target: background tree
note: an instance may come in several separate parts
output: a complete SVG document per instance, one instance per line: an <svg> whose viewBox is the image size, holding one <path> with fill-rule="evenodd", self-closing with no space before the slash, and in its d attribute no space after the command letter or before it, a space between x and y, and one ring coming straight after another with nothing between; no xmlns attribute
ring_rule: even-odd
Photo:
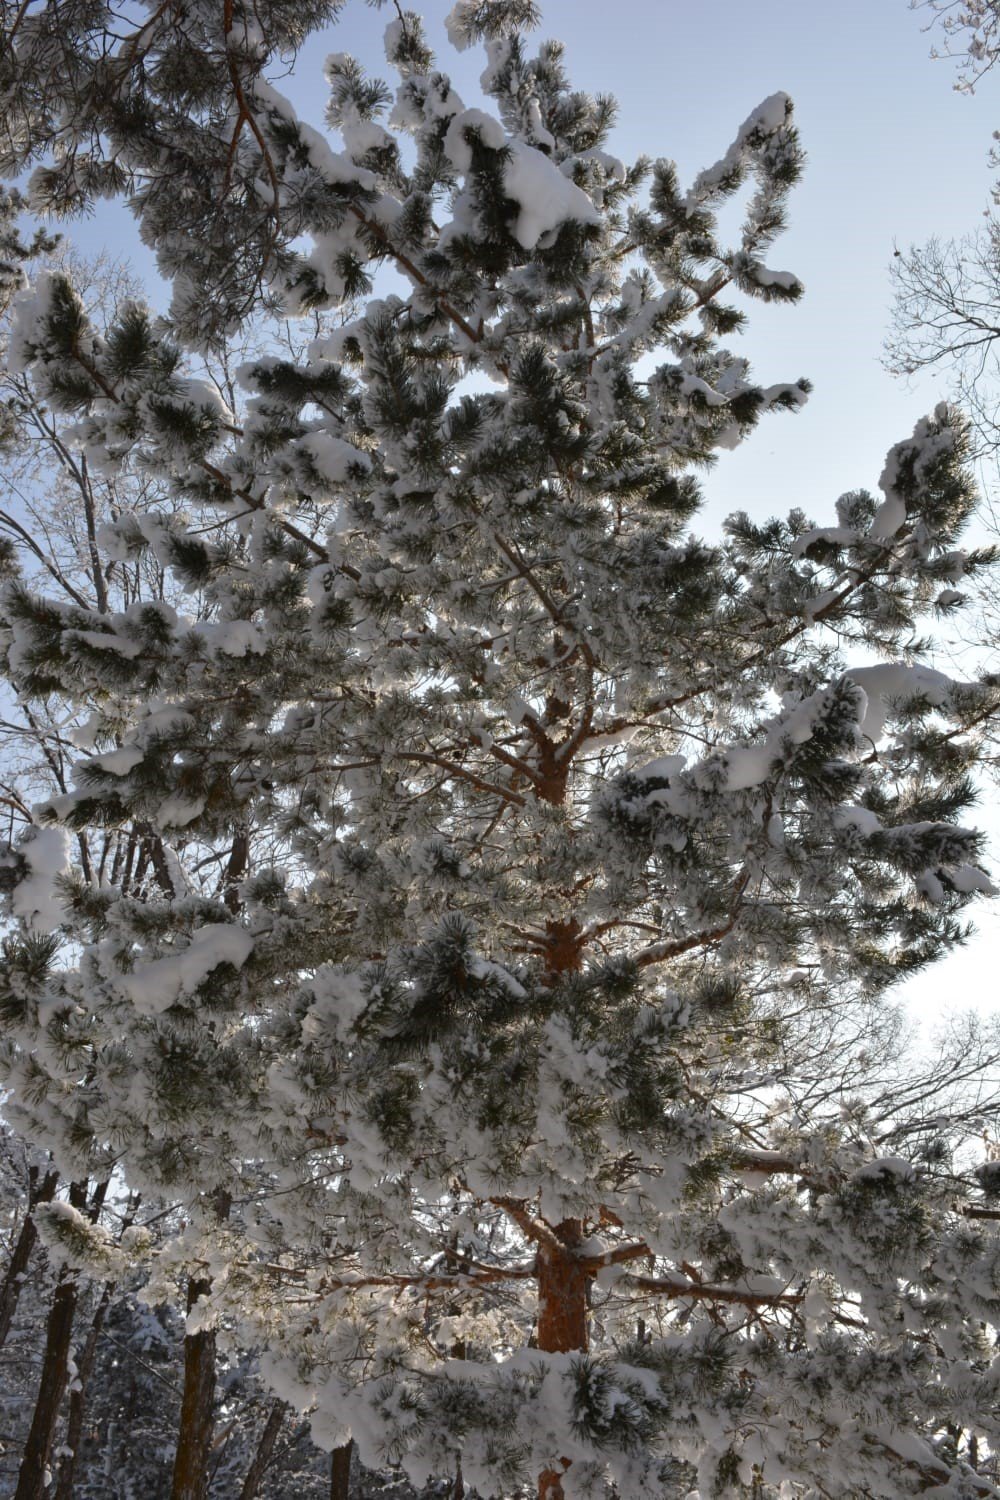
<svg viewBox="0 0 1000 1500"><path fill-rule="evenodd" d="M1000 450L1000 219L990 206L979 229L954 239L934 238L925 245L896 251L890 267L894 295L891 326L885 345L886 364L890 372L908 379L931 373L944 375L950 393L971 420L974 458L979 462L985 501L980 517L994 534L1000 526L995 506ZM957 68L956 90L971 93L982 78L990 73L1000 52L1000 13L992 0L952 3L942 0L912 0L913 9L930 11L931 23L946 40L943 54L932 50L932 57L954 57ZM963 630L959 660L971 651L992 661L1000 604L992 577L975 589L980 618ZM995 727L989 714L982 725L993 767L997 764ZM994 168L999 164L994 150L989 159Z"/></svg>
<svg viewBox="0 0 1000 1500"><path fill-rule="evenodd" d="M932 26L936 26L944 41L944 53L933 48L931 56L955 58L958 66L955 87L961 91L972 92L981 78L992 70L1000 56L1000 9L995 0L911 0L911 9L930 13Z"/></svg>
<svg viewBox="0 0 1000 1500"><path fill-rule="evenodd" d="M109 1280L107 1264L92 1266L93 1278L65 1275L47 1256L33 1209L87 1190L62 1181L49 1156L9 1131L4 1138L6 1237L0 1265L0 1358L2 1362L4 1471L0 1475L0 1494L13 1495L21 1472L29 1492L52 1493L59 1499L169 1493L184 1384L184 1307L188 1278L160 1282L164 1299L154 1311L136 1301L142 1275ZM110 613L171 597L170 579L152 552L124 560L105 551L103 528L156 507L172 515L172 497L154 475L130 469L96 472L73 446L70 421L44 405L27 377L6 371L0 381L5 417L0 529L16 543L25 579L67 602ZM216 1353L209 1345L211 1390L202 1397L214 1431L203 1471L208 1494L251 1500L259 1493L329 1496L329 1459L309 1441L308 1426L263 1389L253 1351ZM7 834L11 844L34 826L32 808L43 798L67 792L84 717L47 698L31 706L8 694L0 727ZM186 841L154 858L150 831L131 826L77 840L77 864L101 879L109 876L138 902L158 887L157 866L181 869ZM26 265L71 274L90 313L100 326L124 310L139 288L125 266L102 259L86 263L42 235L31 244L21 239L15 269ZM134 1218L160 1242L178 1233L184 1213L158 1201L132 1207L114 1191L103 1201L97 1221L117 1238ZM211 860L202 848L189 857L190 881L212 889L231 866L231 850ZM214 362L212 378L238 403L230 366L254 347L247 329L242 350L234 343ZM355 1479L365 1494L411 1494L398 1480L358 1471ZM35 1446L25 1444L36 1414L47 1352L50 1374L63 1367L63 1380L45 1387ZM308 332L272 329L271 347L298 348ZM51 1452L49 1486L37 1444ZM57 1318L47 1339L54 1298Z"/></svg>
<svg viewBox="0 0 1000 1500"><path fill-rule="evenodd" d="M998 446L996 347L1000 286L998 275L998 227L995 213L988 212L978 232L948 241L934 239L924 247L896 253L891 269L895 287L893 326L886 347L888 365L892 372L908 376L939 367L951 377L955 394L972 418L981 453L995 457ZM945 54L932 50L932 57L948 56L957 60L956 90L971 93L1000 57L1000 10L992 0L911 0L912 9L931 12L931 23L945 39Z"/></svg>

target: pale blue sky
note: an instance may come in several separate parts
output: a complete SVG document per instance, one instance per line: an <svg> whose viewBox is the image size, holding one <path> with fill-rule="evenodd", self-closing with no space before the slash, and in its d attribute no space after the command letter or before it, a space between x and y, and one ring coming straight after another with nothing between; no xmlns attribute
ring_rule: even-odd
<svg viewBox="0 0 1000 1500"><path fill-rule="evenodd" d="M940 395L941 383L928 380L908 391L879 366L890 301L888 267L894 247L974 231L988 203L992 176L986 157L1000 117L998 84L988 77L973 98L953 91L954 65L929 60L928 12L909 10L906 0L753 0L545 0L542 33L565 41L569 74L579 88L616 94L621 116L611 148L626 159L641 153L674 157L685 181L722 155L743 119L765 97L780 89L792 95L808 163L805 178L792 195L790 228L769 257L772 267L794 271L806 284L806 298L795 308L755 306L743 345L763 383L808 376L816 390L799 416L773 416L741 450L724 456L708 483L709 505L701 523L711 535L727 512L742 507L761 517L800 505L822 522L843 490L876 485L885 452ZM293 77L280 85L304 118L320 125L325 96L321 62L328 51L352 51L374 71L383 71L381 37L393 7L375 11L351 0L339 24L305 48ZM909 993L921 1014L937 1014L943 998L992 1010L997 1001L986 961L1000 925L990 918L976 944L913 984ZM442 25L452 0L408 0L427 20L432 41L466 103L475 103L482 53L452 54ZM73 236L92 249L112 235L125 253L130 235L117 209L102 210Z"/></svg>

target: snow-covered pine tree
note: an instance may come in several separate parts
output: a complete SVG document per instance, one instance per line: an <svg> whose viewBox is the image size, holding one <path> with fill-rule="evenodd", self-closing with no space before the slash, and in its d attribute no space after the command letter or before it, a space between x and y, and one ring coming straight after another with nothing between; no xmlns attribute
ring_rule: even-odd
<svg viewBox="0 0 1000 1500"><path fill-rule="evenodd" d="M101 1499L170 1489L181 1393L187 1379L200 1421L188 1423L211 1449L211 1458L181 1453L213 1494L253 1500L263 1483L331 1497L330 1455L318 1453L308 1439L308 1424L261 1388L253 1350L230 1349L217 1358L217 1337L195 1334L184 1344L183 1309L192 1289L181 1265L176 1289L163 1278L157 1316L134 1302L142 1265L118 1285L108 1278L130 1269L121 1256L108 1255L106 1233L97 1235L98 1254L90 1258L91 1285L57 1275L37 1238L44 1203L90 1197L86 1183L62 1182L48 1159L29 1145L38 1133L27 1121L25 1139L3 1139L5 1223L0 1231L0 1347L3 1351L3 1453L0 1494L11 1494L20 1474L26 1494ZM5 417L0 478L0 535L18 540L23 581L80 606L118 613L142 601L163 603L172 586L150 549L124 562L105 555L97 531L113 517L172 509L172 496L155 474L128 468L94 473L64 431L73 419L44 406L27 375L0 372L0 400ZM9 843L33 839L31 806L67 789L74 739L86 717L63 703L9 700L0 723L1 790ZM28 244L15 231L16 198L12 194L0 207L8 247L10 293L27 282L21 266L67 272L102 332L108 319L137 289L125 266L107 257L88 263L42 234ZM116 885L138 903L156 888L170 858L163 835L133 822L78 833L76 853L81 871ZM175 1238L185 1213L148 1198L135 1212L151 1254L159 1254L158 1240ZM214 890L221 867L232 875L232 847L215 859L189 859L192 880ZM120 1237L133 1210L114 1195L102 1203L99 1228ZM237 406L227 366L247 354L233 341L208 371ZM60 1102L73 1130L81 1101L68 1090ZM381 1494L379 1476L355 1474L355 1481ZM15 950L22 967L33 959L30 945ZM37 931L46 921L37 907L27 914ZM0 317L0 348L6 345L6 320ZM287 328L284 342L294 348L296 330ZM410 1493L397 1481L393 1493L401 1500ZM58 843L50 847L59 863L66 853ZM88 1085L85 1109L98 1104ZM16 877L18 859L5 868ZM341 1470L350 1450L340 1449Z"/></svg>
<svg viewBox="0 0 1000 1500"><path fill-rule="evenodd" d="M52 409L78 413L75 439L91 466L153 471L190 515L126 517L102 539L122 559L148 549L201 601L199 620L151 602L113 615L7 588L8 676L20 694L89 708L74 790L48 804L47 818L75 830L141 822L159 833L166 877L144 902L79 875L56 885L68 947L46 965L6 969L11 1117L71 1175L112 1159L133 1185L189 1200L191 1225L149 1267L151 1301L184 1271L202 1284L189 1335L219 1319L265 1350L266 1375L332 1448L353 1434L361 1457L491 1494L620 1495L997 1493L993 1328L1000 1317L1000 1241L964 1170L991 1099L961 1092L996 1049L970 1026L918 1082L892 1069L900 1038L883 992L963 937L962 908L987 885L977 835L955 824L971 802L969 717L993 704L993 685L957 685L926 664L916 624L984 559L957 546L973 504L958 417L944 406L889 452L879 498L843 496L834 526L732 519L721 543L692 536L700 468L807 393L805 382L762 387L723 342L744 320L732 298L795 302L801 284L765 261L802 162L788 98L777 94L751 113L727 153L683 192L669 161L622 164L605 149L614 106L571 90L556 44L529 52L524 0L461 0L448 19L453 42L487 41L486 108L467 108L436 64L417 16L400 10L385 33L397 94L340 52L327 62L337 151L264 76L291 43L291 6L177 2L122 39L96 6L67 6L55 38L48 7L17 6L6 36L18 93L9 166L55 145L34 186L42 207L121 188L176 286L167 323L135 304L101 337L65 276L45 276L18 297L12 359ZM298 360L277 353L242 370L250 410L241 422L189 368L183 343L205 347L260 308L329 309L370 292L364 312ZM14 858L12 906L29 928L52 871L28 843ZM215 896L191 886L189 871L227 850L234 863ZM717 213L748 186L736 248L721 241ZM68 37L76 70L65 111L50 108ZM106 1253L60 1215L80 1259ZM407 283L372 286L385 266Z"/></svg>

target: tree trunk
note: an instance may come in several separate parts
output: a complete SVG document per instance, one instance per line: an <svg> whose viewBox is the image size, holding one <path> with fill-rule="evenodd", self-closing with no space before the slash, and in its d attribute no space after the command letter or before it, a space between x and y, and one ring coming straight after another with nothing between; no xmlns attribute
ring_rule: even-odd
<svg viewBox="0 0 1000 1500"><path fill-rule="evenodd" d="M67 1382L73 1325L78 1298L78 1285L76 1273L64 1270L59 1277L47 1321L39 1387L31 1424L23 1453L14 1500L43 1500L47 1483L48 1463ZM69 1203L80 1212L87 1210L87 1185L86 1181L70 1183ZM107 1186L105 1182L96 1187L91 1212L92 1219L99 1212Z"/></svg>
<svg viewBox="0 0 1000 1500"><path fill-rule="evenodd" d="M552 1353L585 1352L588 1347L589 1276L579 1263L578 1254L583 1238L583 1226L580 1220L568 1219L553 1227L553 1233L560 1246L545 1243L539 1246L536 1265L538 1308L535 1343L539 1350ZM546 970L556 981L562 974L580 972L583 961L583 929L574 917L546 922ZM570 1461L562 1457L560 1470L546 1469L538 1478L538 1500L565 1500L561 1478Z"/></svg>
<svg viewBox="0 0 1000 1500"><path fill-rule="evenodd" d="M537 1260L538 1293L537 1346L541 1351L559 1353L585 1351L588 1347L588 1297L589 1275L580 1265L577 1256L583 1236L580 1220L566 1220L555 1227L554 1232L564 1249L560 1250L544 1245L540 1247ZM539 1477L538 1500L565 1500L560 1471L547 1469ZM563 1459L563 1473L570 1461Z"/></svg>
<svg viewBox="0 0 1000 1500"><path fill-rule="evenodd" d="M330 1500L349 1500L351 1461L354 1444L352 1440L333 1450L331 1456L331 1473Z"/></svg>
<svg viewBox="0 0 1000 1500"><path fill-rule="evenodd" d="M114 1290L114 1285L108 1282L103 1291L89 1329L83 1349L77 1362L77 1378L70 1393L65 1447L68 1451L60 1463L54 1500L72 1500L75 1473L82 1436L87 1384L93 1367L99 1337Z"/></svg>
<svg viewBox="0 0 1000 1500"><path fill-rule="evenodd" d="M171 1500L205 1500L207 1492L207 1473L212 1443L216 1364L216 1337L214 1329L203 1329L184 1338L184 1369L182 1401L172 1481ZM211 1280L206 1278L191 1278L188 1284L187 1311L191 1312L200 1297L211 1293Z"/></svg>
<svg viewBox="0 0 1000 1500"><path fill-rule="evenodd" d="M38 1185L35 1172L29 1192L28 1208L0 1286L0 1348L5 1342L13 1321L31 1254L37 1239L37 1230L33 1216L33 1210L38 1204L51 1201L58 1182L58 1173L50 1170Z"/></svg>
<svg viewBox="0 0 1000 1500"><path fill-rule="evenodd" d="M273 1403L260 1437L254 1457L249 1468L240 1493L240 1500L255 1500L264 1474L273 1454L274 1447L287 1410L286 1402L277 1398Z"/></svg>
<svg viewBox="0 0 1000 1500"><path fill-rule="evenodd" d="M104 1322L115 1291L115 1283L105 1283L83 1347L77 1360L77 1377L70 1393L64 1456L61 1460L53 1500L72 1500L75 1475L82 1435L87 1388ZM89 1210L91 1219L96 1221L105 1200L110 1178L95 1187ZM138 1195L132 1195L118 1238L133 1224L142 1198Z"/></svg>
<svg viewBox="0 0 1000 1500"><path fill-rule="evenodd" d="M184 1338L184 1371L182 1400L172 1481L171 1500L206 1500L209 1481L208 1467L212 1449L216 1369L216 1335L214 1329L203 1329ZM211 1278L193 1277L188 1282L187 1311L189 1315L199 1298L211 1294ZM228 1218L232 1199L224 1189L218 1189L212 1197L212 1206L221 1223Z"/></svg>
<svg viewBox="0 0 1000 1500"><path fill-rule="evenodd" d="M39 1389L31 1425L22 1458L14 1500L43 1500L47 1484L47 1468L61 1405L68 1380L68 1366L78 1291L75 1274L64 1273L57 1286L47 1321Z"/></svg>

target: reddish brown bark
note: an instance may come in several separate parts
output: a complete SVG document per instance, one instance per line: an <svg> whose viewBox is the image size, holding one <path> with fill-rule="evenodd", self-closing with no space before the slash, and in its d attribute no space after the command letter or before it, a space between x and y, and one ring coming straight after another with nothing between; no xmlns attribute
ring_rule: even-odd
<svg viewBox="0 0 1000 1500"><path fill-rule="evenodd" d="M565 1247L564 1252L542 1245L537 1259L538 1296L537 1347L547 1352L562 1352L585 1351L588 1346L588 1327L587 1320L589 1271L578 1261L577 1252L582 1240L582 1226L579 1220L566 1220L555 1227L555 1234Z"/></svg>
<svg viewBox="0 0 1000 1500"><path fill-rule="evenodd" d="M183 1392L170 1500L205 1500L207 1492L207 1474L213 1435L216 1360L216 1338L214 1329L203 1329L185 1336ZM199 1298L211 1292L211 1280L192 1277L188 1284L187 1311L191 1312Z"/></svg>
<svg viewBox="0 0 1000 1500"><path fill-rule="evenodd" d="M581 1220L568 1219L553 1227L554 1242L540 1239L536 1266L538 1306L536 1334L537 1347L547 1353L585 1352L588 1345L588 1287L592 1270L581 1262L579 1252L583 1237ZM546 923L546 971L552 977L580 971L583 963L583 929L574 917L564 920L551 920ZM563 1458L561 1471L547 1469L539 1476L538 1500L565 1500L560 1476L570 1462Z"/></svg>
<svg viewBox="0 0 1000 1500"><path fill-rule="evenodd" d="M581 971L583 957L582 928L574 917L566 921L547 921L546 926L546 970L551 975Z"/></svg>
<svg viewBox="0 0 1000 1500"><path fill-rule="evenodd" d="M537 1346L541 1350L554 1353L583 1352L588 1348L588 1289L591 1273L578 1256L583 1237L583 1226L579 1220L568 1219L553 1228L562 1248L542 1244L539 1249L536 1271L538 1282ZM564 1500L560 1471L549 1469L539 1475L538 1500ZM563 1473L570 1461L563 1459Z"/></svg>

